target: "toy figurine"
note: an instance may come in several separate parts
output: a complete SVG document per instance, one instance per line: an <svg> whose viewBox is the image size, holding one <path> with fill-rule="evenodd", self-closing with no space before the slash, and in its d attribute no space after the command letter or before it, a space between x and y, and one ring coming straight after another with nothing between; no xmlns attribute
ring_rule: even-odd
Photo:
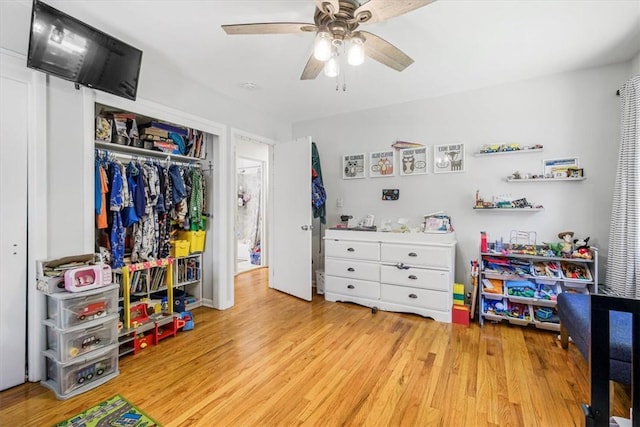
<svg viewBox="0 0 640 427"><path fill-rule="evenodd" d="M590 259L592 258L591 252L588 244L590 237L585 238L587 239L573 239L574 249L571 257L577 258Z"/></svg>
<svg viewBox="0 0 640 427"><path fill-rule="evenodd" d="M570 231L566 232L562 232L558 234L558 238L564 241L562 242L561 255L565 257L570 257L573 251L573 246L572 241L574 233Z"/></svg>

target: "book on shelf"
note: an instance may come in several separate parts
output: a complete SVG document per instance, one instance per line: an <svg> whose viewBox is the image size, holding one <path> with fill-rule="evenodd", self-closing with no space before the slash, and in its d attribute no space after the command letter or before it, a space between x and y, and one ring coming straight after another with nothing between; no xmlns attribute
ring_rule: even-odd
<svg viewBox="0 0 640 427"><path fill-rule="evenodd" d="M141 130L141 136L155 136L164 138L168 138L169 131L166 130L153 127L148 127Z"/></svg>
<svg viewBox="0 0 640 427"><path fill-rule="evenodd" d="M185 128L155 120L150 121L150 122L143 124L138 127L141 129L154 128L176 133L180 135L187 136L189 131Z"/></svg>

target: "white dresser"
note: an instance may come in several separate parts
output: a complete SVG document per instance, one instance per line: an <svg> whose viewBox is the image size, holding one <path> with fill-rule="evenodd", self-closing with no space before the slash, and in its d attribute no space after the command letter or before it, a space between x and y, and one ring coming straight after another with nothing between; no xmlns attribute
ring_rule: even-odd
<svg viewBox="0 0 640 427"><path fill-rule="evenodd" d="M343 230L325 230L325 300L352 302L380 310L413 313L444 322L451 322L452 296L455 273L455 233L398 233Z"/></svg>

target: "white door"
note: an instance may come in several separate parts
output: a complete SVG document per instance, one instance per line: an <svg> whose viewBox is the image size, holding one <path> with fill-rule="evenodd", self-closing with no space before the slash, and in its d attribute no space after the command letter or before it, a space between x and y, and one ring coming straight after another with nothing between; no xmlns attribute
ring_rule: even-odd
<svg viewBox="0 0 640 427"><path fill-rule="evenodd" d="M272 177L272 213L270 239L270 287L308 301L312 300L312 230L311 179L311 137L305 137L290 142L275 144L273 148Z"/></svg>
<svg viewBox="0 0 640 427"><path fill-rule="evenodd" d="M26 342L27 259L27 145L28 87L26 83L0 76L0 201L0 268L0 391L25 382Z"/></svg>

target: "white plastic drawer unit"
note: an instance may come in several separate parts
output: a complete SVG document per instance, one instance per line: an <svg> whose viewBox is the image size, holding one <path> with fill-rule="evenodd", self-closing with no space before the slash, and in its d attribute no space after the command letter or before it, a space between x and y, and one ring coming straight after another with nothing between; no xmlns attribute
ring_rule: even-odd
<svg viewBox="0 0 640 427"><path fill-rule="evenodd" d="M381 284L381 299L387 301L399 304L434 310L441 311L448 311L450 308L449 297L448 293L423 289L418 289L401 286Z"/></svg>
<svg viewBox="0 0 640 427"><path fill-rule="evenodd" d="M48 318L55 327L62 328L66 328L87 322L114 313L118 313L118 289L119 285L115 284L82 292L74 293L65 292L52 294L47 297L47 304Z"/></svg>
<svg viewBox="0 0 640 427"><path fill-rule="evenodd" d="M343 259L327 258L325 264L325 275L337 276L342 277L374 281L378 282L380 279L380 269L379 264L375 263L360 262L355 260Z"/></svg>
<svg viewBox="0 0 640 427"><path fill-rule="evenodd" d="M328 257L335 257L377 261L380 259L380 245L376 242L365 242L342 240L338 241L334 240L325 240L325 255Z"/></svg>
<svg viewBox="0 0 640 427"><path fill-rule="evenodd" d="M44 320L43 323L46 327L47 331L47 345L49 354L58 361L63 363L84 355L84 354L116 343L118 334L117 329L118 316L114 313L104 318L97 319L90 322L65 329L57 328L54 323L48 320Z"/></svg>
<svg viewBox="0 0 640 427"><path fill-rule="evenodd" d="M339 277L327 276L325 280L325 292L332 292L332 293L377 300L380 298L380 285L378 282L374 282L352 279L343 278Z"/></svg>
<svg viewBox="0 0 640 427"><path fill-rule="evenodd" d="M381 268L381 282L411 287L451 292L450 278L448 271L434 270L405 266L402 268L395 266L383 265Z"/></svg>
<svg viewBox="0 0 640 427"><path fill-rule="evenodd" d="M381 243L381 258L382 262L399 263L426 266L433 268L449 269L452 264L452 255L453 251L452 248L427 246L391 244Z"/></svg>

